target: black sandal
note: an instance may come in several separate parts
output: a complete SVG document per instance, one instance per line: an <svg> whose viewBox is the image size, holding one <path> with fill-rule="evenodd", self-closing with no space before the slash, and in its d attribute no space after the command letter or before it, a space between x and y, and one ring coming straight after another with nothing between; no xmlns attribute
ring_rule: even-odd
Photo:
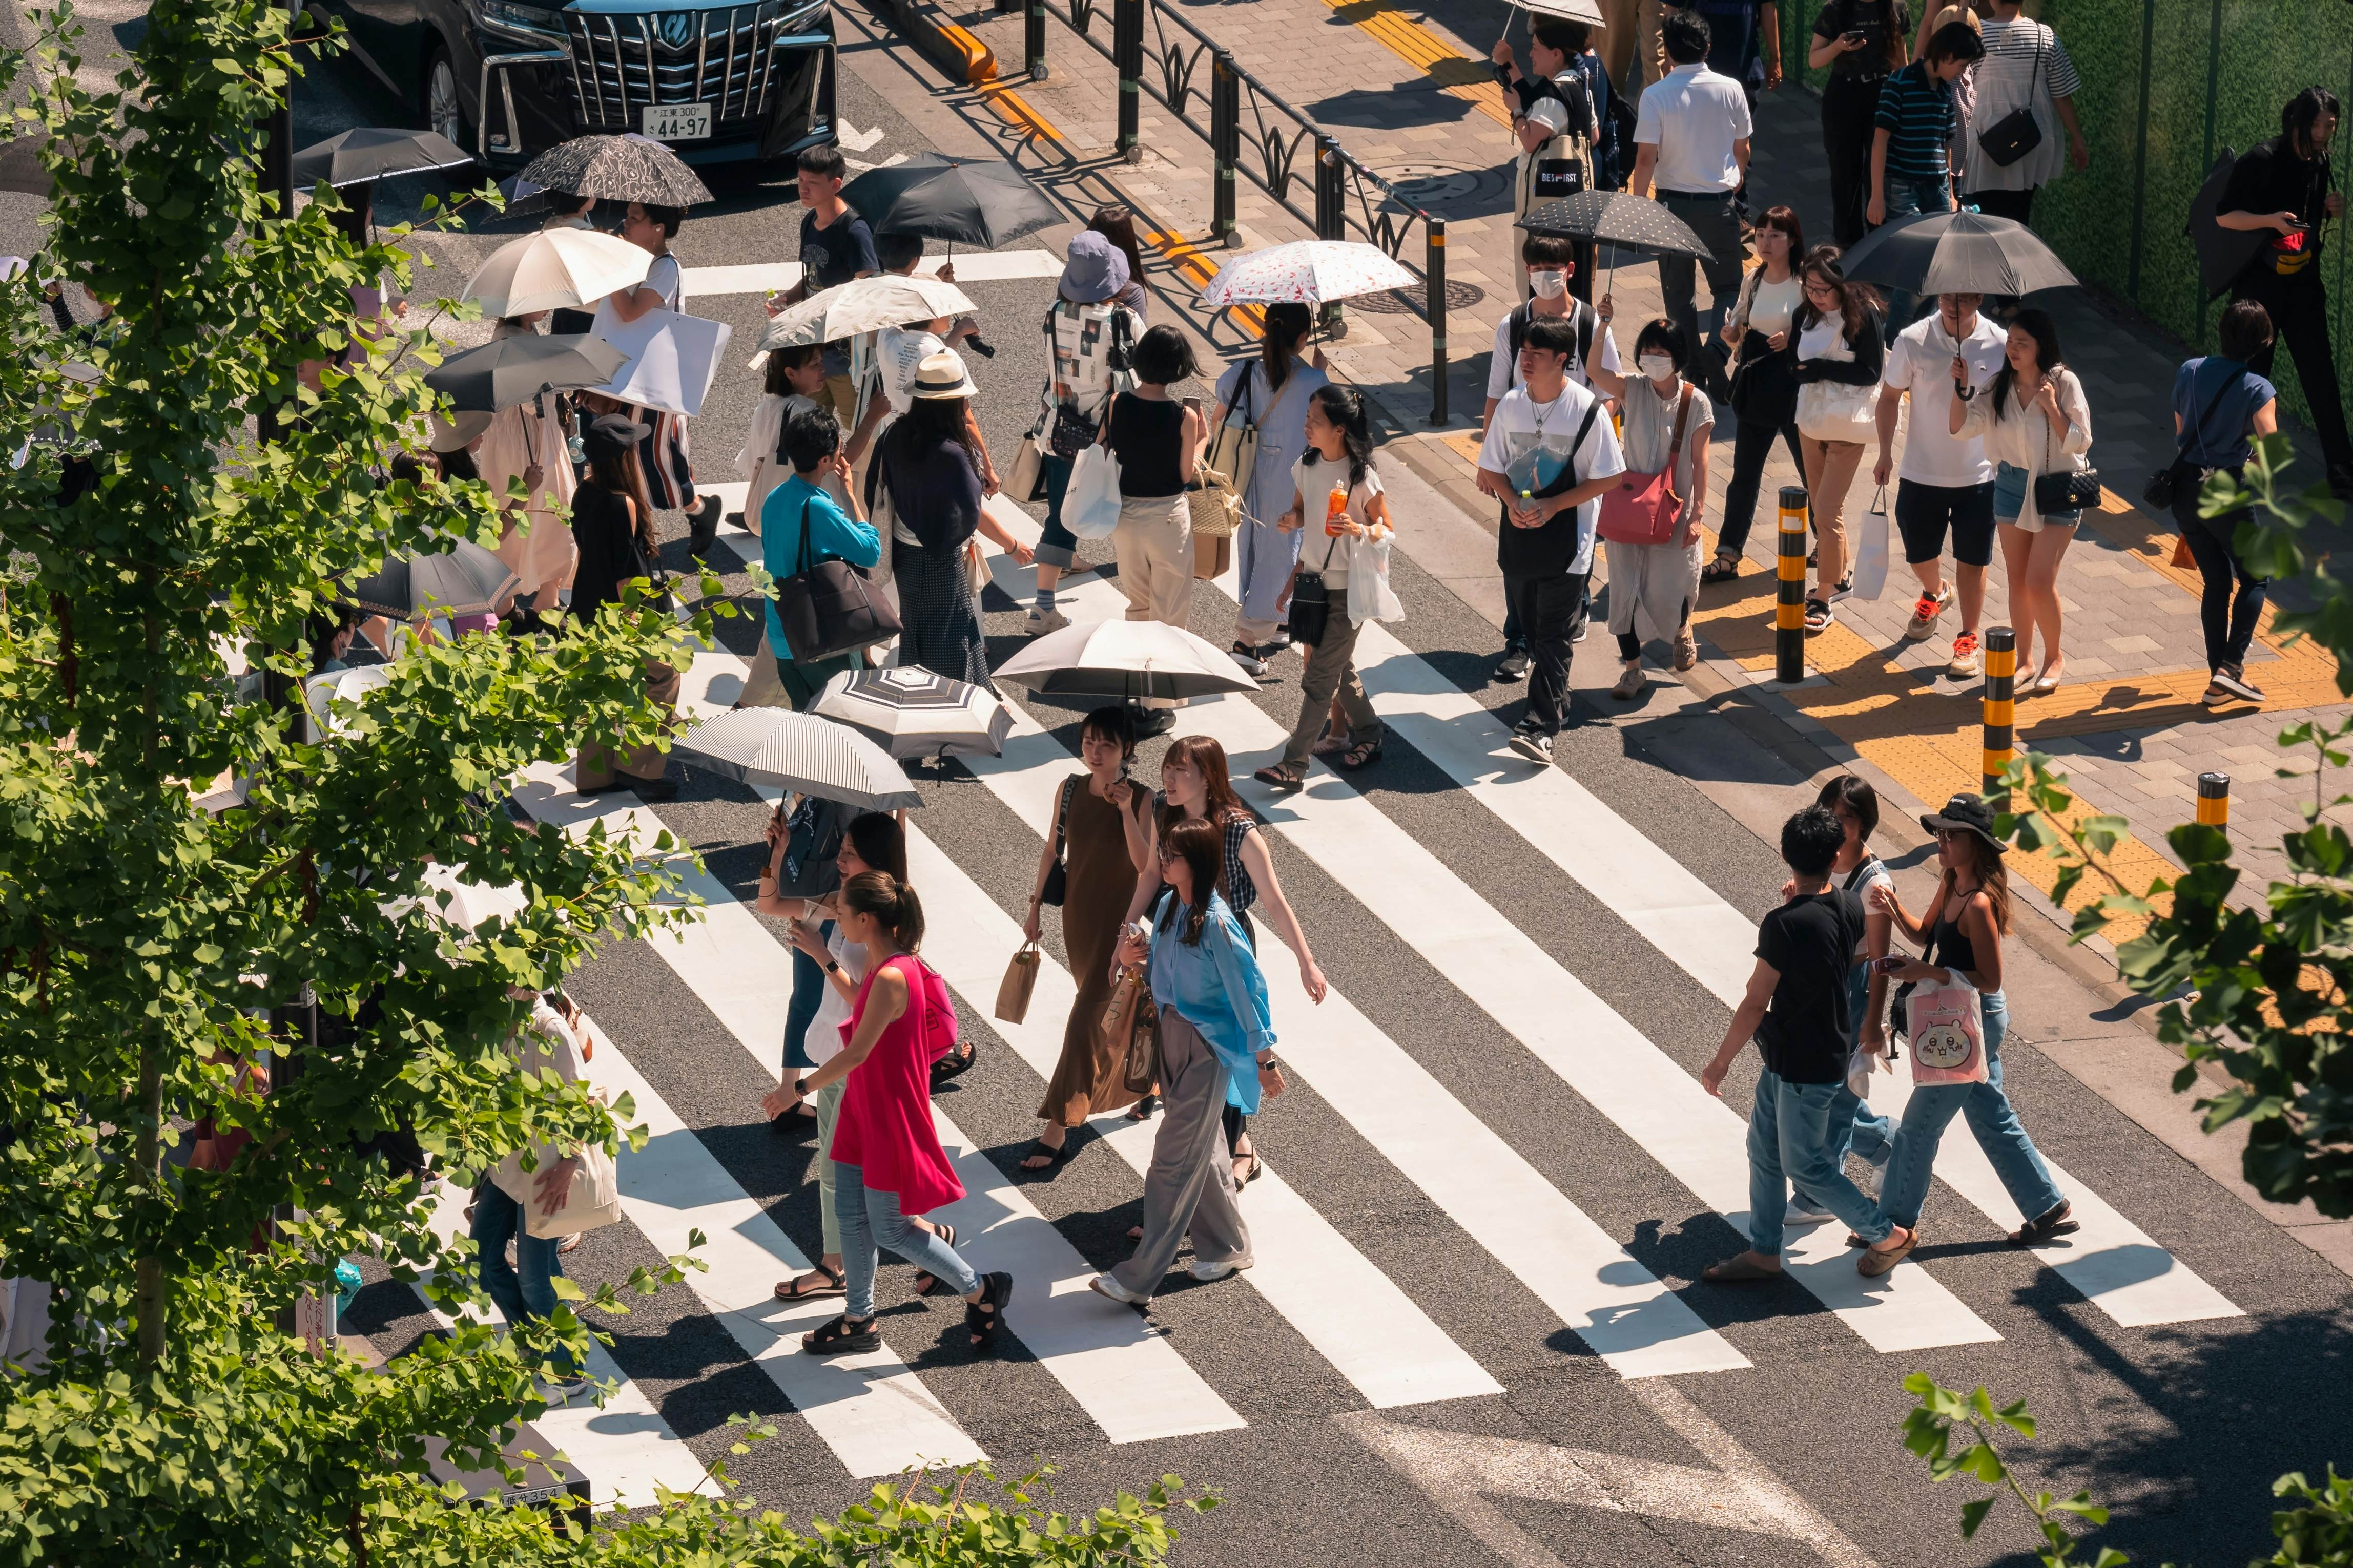
<svg viewBox="0 0 2353 1568"><path fill-rule="evenodd" d="M2007 1238L2011 1245L2023 1247L2036 1246L2053 1237L2077 1232L2081 1226L2072 1216L2072 1205L2063 1199L2060 1204L2031 1220Z"/></svg>
<svg viewBox="0 0 2353 1568"><path fill-rule="evenodd" d="M969 1040L960 1041L958 1047L930 1064L930 1079L934 1086L956 1078L971 1068L976 1060L976 1045Z"/></svg>
<svg viewBox="0 0 2353 1568"><path fill-rule="evenodd" d="M1140 1122L1149 1121L1160 1109L1160 1100L1156 1094L1145 1094L1125 1112L1126 1121Z"/></svg>
<svg viewBox="0 0 2353 1568"><path fill-rule="evenodd" d="M794 1302L839 1296L846 1294L846 1276L843 1271L832 1268L818 1260L812 1263L813 1274L797 1276L791 1279L781 1281L775 1287L773 1294L777 1300ZM802 1280L821 1275L828 1283L806 1290L799 1289Z"/></svg>
<svg viewBox="0 0 2353 1568"><path fill-rule="evenodd" d="M1707 585L1735 581L1740 574L1740 557L1720 552L1703 568L1700 576L1701 584Z"/></svg>
<svg viewBox="0 0 2353 1568"><path fill-rule="evenodd" d="M1262 1161L1254 1148L1249 1154L1229 1154L1229 1163L1249 1162L1247 1173L1237 1179L1235 1184L1237 1190L1245 1187L1259 1178L1262 1170Z"/></svg>
<svg viewBox="0 0 2353 1568"><path fill-rule="evenodd" d="M1271 764L1255 771L1252 776L1256 781L1286 794L1296 793L1303 789L1305 782L1305 770L1294 772L1280 764Z"/></svg>
<svg viewBox="0 0 2353 1568"><path fill-rule="evenodd" d="M1013 1285L1013 1276L1005 1272L992 1272L982 1276L980 1300L967 1304L965 1325L972 1339L972 1348L976 1355L989 1353L993 1350L1002 1326L1004 1305L1009 1300Z"/></svg>
<svg viewBox="0 0 2353 1568"><path fill-rule="evenodd" d="M1378 740L1354 744L1334 759L1335 765L1344 770L1356 771L1368 766L1378 761L1382 752L1383 742Z"/></svg>
<svg viewBox="0 0 2353 1568"><path fill-rule="evenodd" d="M1030 1150L1026 1152L1017 1169L1029 1173L1044 1173L1056 1172L1075 1154L1074 1141L1067 1133L1064 1142L1059 1148L1047 1145L1040 1140L1034 1140ZM1049 1163L1043 1165L1030 1165L1029 1160L1044 1155Z"/></svg>
<svg viewBox="0 0 2353 1568"><path fill-rule="evenodd" d="M865 1352L879 1349L881 1342L877 1318L863 1319L863 1327L853 1329L846 1314L838 1317L802 1338L804 1352L819 1355Z"/></svg>

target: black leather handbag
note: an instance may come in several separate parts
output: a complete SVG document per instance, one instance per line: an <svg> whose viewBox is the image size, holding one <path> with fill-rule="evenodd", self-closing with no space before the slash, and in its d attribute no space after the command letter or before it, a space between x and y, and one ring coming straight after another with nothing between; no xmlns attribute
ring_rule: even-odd
<svg viewBox="0 0 2353 1568"><path fill-rule="evenodd" d="M1995 166L2009 167L2037 148L2044 139L2042 130L2032 110L2048 37L2047 33L2038 46L2025 103L1978 133L1979 148Z"/></svg>
<svg viewBox="0 0 2353 1568"><path fill-rule="evenodd" d="M902 625L885 601L871 593L864 572L836 555L812 561L807 501L800 520L802 534L794 574L776 582L776 611L793 660L805 663L883 642L901 632Z"/></svg>
<svg viewBox="0 0 2353 1568"><path fill-rule="evenodd" d="M1322 570L1310 571L1302 564L1293 580L1286 624L1294 645L1309 647L1320 646L1329 624L1331 600ZM1336 540L1328 535L1324 567L1328 568Z"/></svg>
<svg viewBox="0 0 2353 1568"><path fill-rule="evenodd" d="M1067 868L1065 855L1067 816L1075 790L1081 780L1075 777L1065 781L1057 810L1053 861L1041 886L1039 899L1042 905L1060 907L1064 903L1067 894Z"/></svg>
<svg viewBox="0 0 2353 1568"><path fill-rule="evenodd" d="M2203 425L2235 382L2227 379L2218 389L2195 423L2186 426L2179 440L2173 460L2154 471L2144 487L2143 502L2151 511L2169 511L2181 481L2202 473L2202 466L2188 461L2188 453L2192 444L2200 439Z"/></svg>
<svg viewBox="0 0 2353 1568"><path fill-rule="evenodd" d="M2046 422L2044 463L2047 471L2037 474L2032 482L2033 499L2038 514L2048 516L2098 509L2103 492L2097 470L2090 468L2049 471L2051 429Z"/></svg>

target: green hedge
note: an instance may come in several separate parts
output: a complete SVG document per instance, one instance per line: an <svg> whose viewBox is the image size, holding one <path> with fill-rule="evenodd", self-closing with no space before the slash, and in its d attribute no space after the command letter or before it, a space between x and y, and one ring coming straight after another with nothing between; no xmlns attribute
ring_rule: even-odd
<svg viewBox="0 0 2353 1568"><path fill-rule="evenodd" d="M2088 172L2063 175L2037 199L2035 228L2084 280L2133 305L2158 325L2188 342L2203 344L2215 312L2203 308L2194 254L2183 228L2189 204L2221 146L2242 150L2278 132L2278 109L2294 93L2316 80L2353 101L2353 5L2344 0L2042 0L2028 8L2055 28L2083 79L2075 106L2094 158ZM2328 236L2327 267L2339 377L2353 384L2353 331L2348 331L2348 280L2353 280L2353 226L2340 222ZM1781 8L1786 58L1800 66L1820 0L1786 0ZM2299 418L2306 414L2296 376L2279 376L2282 402ZM1818 88L1824 72L1806 71L1808 83Z"/></svg>

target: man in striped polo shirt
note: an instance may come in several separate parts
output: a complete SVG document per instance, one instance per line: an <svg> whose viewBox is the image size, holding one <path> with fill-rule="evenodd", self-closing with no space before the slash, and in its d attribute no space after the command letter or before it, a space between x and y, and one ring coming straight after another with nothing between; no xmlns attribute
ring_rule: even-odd
<svg viewBox="0 0 2353 1568"><path fill-rule="evenodd" d="M1892 75L1880 91L1872 158L1872 185L1865 220L1874 228L1898 216L1949 211L1953 205L1947 156L1955 113L1952 83L1968 66L1983 57L1984 47L1976 29L1956 21L1935 33L1923 58ZM1891 331L1909 323L1917 299L1905 290L1891 290L1889 302Z"/></svg>

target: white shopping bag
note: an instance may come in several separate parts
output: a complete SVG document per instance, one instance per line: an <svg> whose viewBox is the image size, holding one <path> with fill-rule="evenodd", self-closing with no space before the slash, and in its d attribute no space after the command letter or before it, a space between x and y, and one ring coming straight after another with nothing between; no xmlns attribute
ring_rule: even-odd
<svg viewBox="0 0 2353 1568"><path fill-rule="evenodd" d="M1858 531L1852 572L1852 598L1864 601L1878 601L1884 590L1890 564L1891 535L1886 490L1880 489Z"/></svg>
<svg viewBox="0 0 2353 1568"><path fill-rule="evenodd" d="M1107 447L1098 442L1086 447L1076 457L1061 510L1062 525L1078 540L1095 541L1110 537L1119 522L1121 505L1119 461Z"/></svg>
<svg viewBox="0 0 2353 1568"><path fill-rule="evenodd" d="M629 357L607 385L595 389L623 402L681 416L698 416L733 330L725 323L662 309L652 310L632 321L621 322L607 304L599 311L593 332Z"/></svg>
<svg viewBox="0 0 2353 1568"><path fill-rule="evenodd" d="M601 1145L584 1145L579 1152L578 1164L563 1203L552 1215L543 1213L535 1190L536 1171L524 1176L526 1193L516 1199L523 1209L528 1235L541 1238L563 1237L618 1223L623 1216L618 1200L616 1162ZM547 1169L546 1152L542 1151L541 1170Z"/></svg>

